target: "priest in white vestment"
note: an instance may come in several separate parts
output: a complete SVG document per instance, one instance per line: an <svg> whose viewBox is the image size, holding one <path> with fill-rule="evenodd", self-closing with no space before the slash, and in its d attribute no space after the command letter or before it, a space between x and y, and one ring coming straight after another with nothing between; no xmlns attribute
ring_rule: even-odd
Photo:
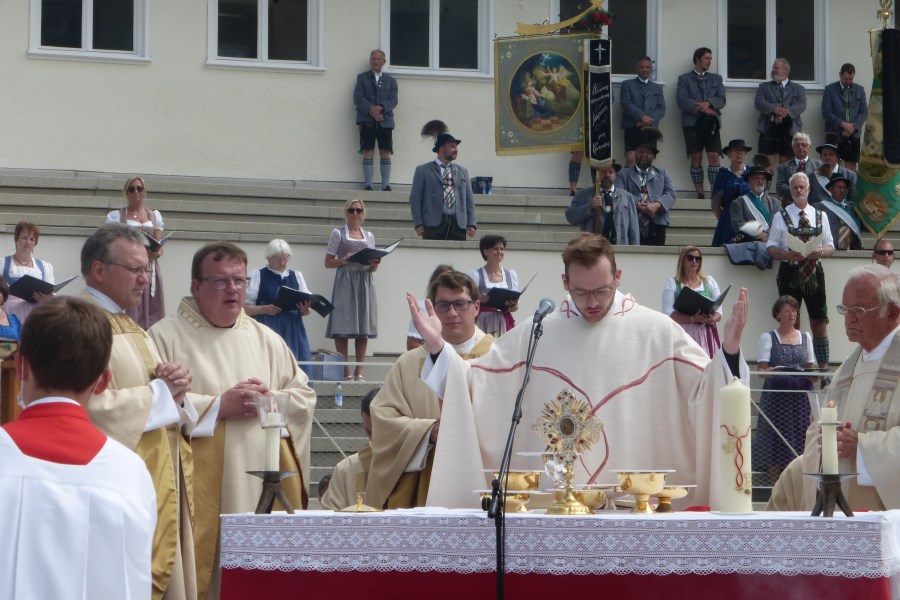
<svg viewBox="0 0 900 600"><path fill-rule="evenodd" d="M747 368L740 355L740 336L747 320L747 293L743 289L725 326L722 349L711 359L679 326L660 313L640 305L617 290L620 279L612 246L603 237L584 233L569 244L563 254L565 269L562 279L569 296L543 321L544 333L538 345L512 458L512 469L542 469L537 457L522 457L518 452L544 450L543 441L530 429L546 404L566 388L590 405L604 425L602 437L575 465L576 483L616 481L612 469L676 469L668 481L699 486L682 504L718 506L718 491L711 474L718 474L718 391L737 373L746 380ZM520 325L496 341L487 355L467 363L446 350L440 336L440 323L429 306L429 317L419 316L414 297L408 293L411 313L431 355L422 372L427 383L443 400L441 436L437 445L428 506L477 507L480 499L471 490L487 488L490 472L500 465L518 389L522 383L531 322Z"/></svg>
<svg viewBox="0 0 900 600"><path fill-rule="evenodd" d="M372 405L373 424L372 465L366 489L366 503L374 507L393 509L425 506L432 473L435 443L439 436L441 424L441 410L439 398L422 382L421 371L428 354L422 346L402 354L390 371L381 390ZM441 324L441 337L463 358L468 359L483 355L488 351L494 338L475 327L479 306L477 285L467 274L448 268L432 275L428 291L428 297Z"/></svg>
<svg viewBox="0 0 900 600"><path fill-rule="evenodd" d="M182 362L190 367L193 377L190 397L200 416L191 441L196 469L194 483L196 510L195 540L199 598L218 598L220 573L218 555L219 514L254 512L261 495L263 481L245 472L264 470L266 434L260 426L254 399L257 394L271 392L288 394L289 398L280 447L280 470L301 472L298 476L283 479L282 489L293 509L306 509L312 420L316 397L290 349L277 333L246 315L247 257L242 249L230 242L215 242L206 245L193 256L191 296L182 300L176 313L156 323L149 332L164 359ZM274 510L284 510L277 501Z"/></svg>
<svg viewBox="0 0 900 600"><path fill-rule="evenodd" d="M149 336L123 310L139 305L145 287L149 284L149 260L145 245L146 237L136 229L117 223L110 223L99 228L86 240L81 252L81 270L88 286L80 297L105 310L113 329L113 347L110 361L111 381L107 389L94 395L87 406L91 420L107 435L134 451L145 461L157 491L158 516L153 548L153 599L184 600L196 598L196 591L192 513L192 469L191 450L186 437L197 421L197 413L186 396L190 383L190 373L182 364L163 362Z"/></svg>
<svg viewBox="0 0 900 600"><path fill-rule="evenodd" d="M851 269L838 310L843 316L847 338L859 344L837 370L825 396L825 401L834 401L842 426L837 429L838 469L840 473L858 473L857 478L850 478L842 484L844 495L852 509L878 510L900 509L900 479L897 474L900 463L900 399L894 397L900 383L900 275L880 265L873 264ZM807 432L804 454L790 463L777 482L767 509L811 511L815 503L816 480L802 475L821 471L821 447L820 428L814 420Z"/></svg>
<svg viewBox="0 0 900 600"><path fill-rule="evenodd" d="M53 298L35 307L23 330L16 360L16 374L21 383L20 402L27 404L18 419L0 428L0 548L0 598L17 599L92 600L99 599L150 600L152 589L151 562L153 536L156 524L156 493L146 466L139 456L104 434L90 421L85 407L93 392L101 392L110 382L109 360L112 346L112 329L103 311L72 297Z"/></svg>

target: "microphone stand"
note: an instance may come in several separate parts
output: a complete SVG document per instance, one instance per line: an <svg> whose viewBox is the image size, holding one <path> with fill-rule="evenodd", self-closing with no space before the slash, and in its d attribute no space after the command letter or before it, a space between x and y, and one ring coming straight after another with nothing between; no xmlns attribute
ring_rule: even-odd
<svg viewBox="0 0 900 600"><path fill-rule="evenodd" d="M530 374L537 345L543 331L543 324L539 321L534 323L527 352L524 378L516 399L507 441L497 478L492 481L492 493L487 513L489 517L495 520L497 595L498 600L504 600L505 552L505 492L511 459L512 449L516 431L522 416L522 405L525 391L530 379Z"/></svg>

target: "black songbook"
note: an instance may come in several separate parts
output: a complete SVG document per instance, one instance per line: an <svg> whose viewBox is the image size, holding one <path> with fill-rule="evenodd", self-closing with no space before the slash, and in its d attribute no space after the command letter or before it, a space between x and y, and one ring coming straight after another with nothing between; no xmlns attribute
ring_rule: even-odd
<svg viewBox="0 0 900 600"><path fill-rule="evenodd" d="M172 231L163 237L159 240L156 240L152 235L141 229L140 231L146 236L147 240L146 247L150 250L154 252L158 252L162 247L170 236L172 236L176 231Z"/></svg>
<svg viewBox="0 0 900 600"><path fill-rule="evenodd" d="M535 277L536 273L521 290L517 291L506 288L497 288L499 287L490 288L487 294L488 300L482 305L499 310L507 308L506 303L512 301L517 301L526 290Z"/></svg>
<svg viewBox="0 0 900 600"><path fill-rule="evenodd" d="M298 304L311 300L309 307L323 317L327 316L334 310L334 306L327 299L320 295L303 292L287 286L281 286L276 294L273 304L284 310L296 310Z"/></svg>
<svg viewBox="0 0 900 600"><path fill-rule="evenodd" d="M731 283L717 298L711 299L704 296L692 289L683 285L674 303L674 310L681 313L689 315L693 315L699 312L705 315L710 315L716 312L722 304L732 285Z"/></svg>
<svg viewBox="0 0 900 600"><path fill-rule="evenodd" d="M25 275L10 286L10 294L31 303L36 303L33 297L35 293L54 294L78 277L74 276L55 284L47 282L29 275Z"/></svg>
<svg viewBox="0 0 900 600"><path fill-rule="evenodd" d="M395 250L402 240L402 238L383 249L373 248L365 248L357 252L348 258L348 261L358 263L364 265L368 265L370 260L375 259L380 259L389 254L394 250Z"/></svg>

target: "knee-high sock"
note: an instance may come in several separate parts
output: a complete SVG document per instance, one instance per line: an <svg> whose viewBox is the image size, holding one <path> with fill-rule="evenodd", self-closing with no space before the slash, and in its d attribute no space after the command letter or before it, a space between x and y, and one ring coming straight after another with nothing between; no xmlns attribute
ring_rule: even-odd
<svg viewBox="0 0 900 600"><path fill-rule="evenodd" d="M577 184L580 176L581 168L581 163L572 161L570 161L568 168L568 179L569 183L573 183Z"/></svg>
<svg viewBox="0 0 900 600"><path fill-rule="evenodd" d="M818 365L825 365L829 364L830 358L829 340L827 336L825 337L813 337L813 342L814 352L816 359Z"/></svg>
<svg viewBox="0 0 900 600"><path fill-rule="evenodd" d="M380 158L380 168L381 184L382 190L390 185L391 165L391 158Z"/></svg>
<svg viewBox="0 0 900 600"><path fill-rule="evenodd" d="M696 168L692 167L689 170L692 183L697 184L703 184L704 180L703 169L701 166Z"/></svg>
<svg viewBox="0 0 900 600"><path fill-rule="evenodd" d="M372 187L373 183L374 175L374 163L373 158L362 158L362 166L365 184L368 187Z"/></svg>
<svg viewBox="0 0 900 600"><path fill-rule="evenodd" d="M711 189L714 187L715 181L720 167L712 166L707 166L707 175Z"/></svg>

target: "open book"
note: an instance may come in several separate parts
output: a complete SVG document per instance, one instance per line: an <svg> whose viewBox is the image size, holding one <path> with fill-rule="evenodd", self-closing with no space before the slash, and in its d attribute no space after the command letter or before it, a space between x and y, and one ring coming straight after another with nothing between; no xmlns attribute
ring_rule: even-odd
<svg viewBox="0 0 900 600"><path fill-rule="evenodd" d="M705 315L710 315L716 312L722 304L732 285L731 283L717 298L712 299L704 296L692 289L686 286L682 287L674 303L674 310L681 313L689 315L693 315L699 312Z"/></svg>
<svg viewBox="0 0 900 600"><path fill-rule="evenodd" d="M812 252L820 248L824 237L824 232L810 239L806 242L804 242L798 237L788 234L787 236L787 243L789 250L798 252L805 257L809 255Z"/></svg>
<svg viewBox="0 0 900 600"><path fill-rule="evenodd" d="M334 307L329 300L318 294L306 293L287 286L281 286L276 294L273 304L284 310L292 310L296 309L298 304L311 300L309 307L323 317L325 317L333 311Z"/></svg>
<svg viewBox="0 0 900 600"><path fill-rule="evenodd" d="M349 257L348 261L358 263L364 265L368 265L371 259L380 259L389 254L399 245L402 240L402 238L383 249L373 248L365 248L357 252Z"/></svg>
<svg viewBox="0 0 900 600"><path fill-rule="evenodd" d="M64 287L69 283L77 278L77 276L73 276L58 283L54 284L47 282L29 275L24 275L10 286L10 294L31 303L36 303L34 296L35 293L54 294Z"/></svg>
<svg viewBox="0 0 900 600"><path fill-rule="evenodd" d="M170 232L159 240L156 240L153 236L142 229L139 230L145 235L147 239L146 247L150 250L154 252L158 252L160 248L164 245L167 239L175 233L174 230Z"/></svg>
<svg viewBox="0 0 900 600"><path fill-rule="evenodd" d="M519 291L496 287L492 288L487 292L488 300L482 304L488 307L502 310L506 307L506 303L512 301L516 301L526 290L537 274L534 274L525 286Z"/></svg>

